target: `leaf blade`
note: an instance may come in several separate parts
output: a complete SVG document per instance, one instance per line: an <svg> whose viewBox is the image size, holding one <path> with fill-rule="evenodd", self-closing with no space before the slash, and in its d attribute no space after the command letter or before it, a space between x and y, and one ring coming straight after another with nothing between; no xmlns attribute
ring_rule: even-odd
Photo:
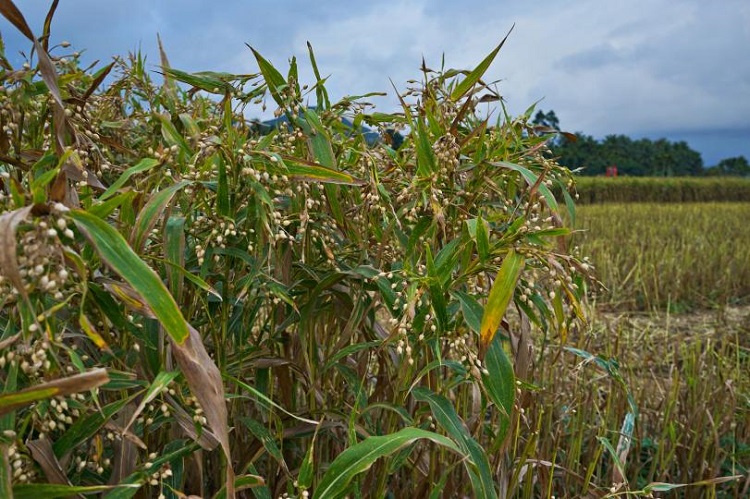
<svg viewBox="0 0 750 499"><path fill-rule="evenodd" d="M71 210L68 215L76 225L87 237L104 261L134 289L149 306L167 333L177 343L182 345L188 337L188 326L177 304L157 274L134 252L119 232L101 219L82 210Z"/></svg>

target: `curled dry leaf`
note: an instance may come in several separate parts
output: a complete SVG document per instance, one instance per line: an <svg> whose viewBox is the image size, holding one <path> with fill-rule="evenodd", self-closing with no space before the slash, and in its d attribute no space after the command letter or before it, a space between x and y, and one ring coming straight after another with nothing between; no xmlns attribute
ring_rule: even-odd
<svg viewBox="0 0 750 499"><path fill-rule="evenodd" d="M31 453L32 457L39 465L42 469L49 483L62 484L71 485L64 472L60 463L54 453L52 443L49 439L38 439L25 443Z"/></svg>
<svg viewBox="0 0 750 499"><path fill-rule="evenodd" d="M130 432L125 430L119 425L110 419L105 425L105 427L115 432L123 437L122 439L117 439L113 442L114 458L112 465L112 470L108 484L112 485L119 484L121 481L134 472L137 466L138 454L136 446L144 450L147 449L146 445L135 435ZM124 419L130 417L135 411L135 404L131 403L126 404L120 412L120 417Z"/></svg>
<svg viewBox="0 0 750 499"><path fill-rule="evenodd" d="M227 498L234 498L234 473L232 467L229 439L229 430L227 420L227 409L221 375L219 370L208 354L198 331L188 323L189 337L181 344L177 343L170 338L173 354L193 393L200 403L209 424L221 444L227 461L226 472L226 484Z"/></svg>
<svg viewBox="0 0 750 499"><path fill-rule="evenodd" d="M199 435L193 420L190 416L171 396L167 395L167 400L170 401L172 413L180 427L188 437L196 441L204 449L210 451L216 448L221 443L216 436L210 429L203 428Z"/></svg>
<svg viewBox="0 0 750 499"><path fill-rule="evenodd" d="M16 242L16 229L19 224L25 221L33 206L28 206L23 208L11 211L0 215L0 275L7 277L19 293L25 298L27 298L27 293L22 281L17 259Z"/></svg>
<svg viewBox="0 0 750 499"><path fill-rule="evenodd" d="M0 342L0 350L3 350L7 348L13 344L21 335L21 333L18 333L5 339L1 341Z"/></svg>
<svg viewBox="0 0 750 499"><path fill-rule="evenodd" d="M38 384L20 391L0 394L0 417L17 409L31 404L37 401L57 396L63 396L93 389L110 381L106 369L100 368L76 375L58 379L53 381Z"/></svg>
<svg viewBox="0 0 750 499"><path fill-rule="evenodd" d="M32 42L35 40L33 33L21 12L11 0L0 0L0 13L9 21L25 36Z"/></svg>

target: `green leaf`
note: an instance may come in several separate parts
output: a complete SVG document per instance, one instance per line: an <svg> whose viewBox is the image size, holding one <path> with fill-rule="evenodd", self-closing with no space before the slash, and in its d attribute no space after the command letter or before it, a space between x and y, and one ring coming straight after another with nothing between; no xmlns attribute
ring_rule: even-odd
<svg viewBox="0 0 750 499"><path fill-rule="evenodd" d="M234 383L251 394L255 398L260 402L260 404L266 408L272 407L281 411L289 416L302 422L314 425L318 425L318 422L313 420L302 418L291 413L276 403L257 389L250 385L230 376L224 376L224 378Z"/></svg>
<svg viewBox="0 0 750 499"><path fill-rule="evenodd" d="M184 279L188 276L199 279L202 284L209 286L198 277L191 274L184 269L185 261L185 218L181 216L170 216L165 224L164 245L164 254L167 264L166 269L170 292L179 303L182 294Z"/></svg>
<svg viewBox="0 0 750 499"><path fill-rule="evenodd" d="M416 400L428 402L437 421L459 445L462 450L469 455L469 462L472 466L467 468L474 492L475 497L492 498L497 496L487 453L469 433L468 429L461 420L450 401L442 395L436 394L430 390L422 387L416 387L411 391Z"/></svg>
<svg viewBox="0 0 750 499"><path fill-rule="evenodd" d="M501 337L496 335L489 347L484 360L484 368L488 373L482 373L482 382L488 397L502 413L501 423L496 437L498 441L503 441L510 425L510 418L514 403L516 388L516 382L513 367L504 350Z"/></svg>
<svg viewBox="0 0 750 499"><path fill-rule="evenodd" d="M123 432L129 430L132 425L146 406L160 394L166 390L171 382L180 374L179 371L160 371L157 375L140 401L138 406L125 426Z"/></svg>
<svg viewBox="0 0 750 499"><path fill-rule="evenodd" d="M136 174L150 169L158 165L160 161L153 158L145 158L140 160L137 164L125 170L122 174L99 198L100 202L110 197L128 181L130 177Z"/></svg>
<svg viewBox="0 0 750 499"><path fill-rule="evenodd" d="M477 219L476 234L476 247L481 261L486 261L489 255L490 250L489 231L488 223L480 217Z"/></svg>
<svg viewBox="0 0 750 499"><path fill-rule="evenodd" d="M263 478L254 474L248 474L236 476L234 482L235 492L238 491L258 487L265 485L265 482ZM227 497L226 490L226 486L223 486L213 497L213 499L224 499Z"/></svg>
<svg viewBox="0 0 750 499"><path fill-rule="evenodd" d="M539 178L537 175L530 170L520 165L519 165L505 161L501 161L496 163L492 163L493 165L498 166L519 172L525 180L528 185L531 186L537 185L537 188L544 198L550 209L556 212L558 211L558 204L553 194L547 186L542 182L538 182Z"/></svg>
<svg viewBox="0 0 750 499"><path fill-rule="evenodd" d="M487 304L485 307L480 329L480 344L482 348L488 347L495 335L514 293L517 282L524 267L524 257L510 249L504 260L492 286Z"/></svg>
<svg viewBox="0 0 750 499"><path fill-rule="evenodd" d="M216 208L219 216L223 217L227 217L231 214L230 193L227 176L226 164L221 155L215 155L213 162L218 170L218 181L216 197Z"/></svg>
<svg viewBox="0 0 750 499"><path fill-rule="evenodd" d="M510 34L510 30L497 47L472 71L455 87L450 97L452 101L457 101L473 88L473 87L481 78L494 60L497 54L504 44Z"/></svg>
<svg viewBox="0 0 750 499"><path fill-rule="evenodd" d="M201 447L197 443L184 440L176 440L169 444L169 448L175 450L170 450L159 455L154 459L150 460L151 466L145 469L139 469L121 481L118 487L104 496L107 499L129 499L136 495L141 486L150 479L152 474L160 470L165 464L174 462L183 458L193 453Z"/></svg>
<svg viewBox="0 0 750 499"><path fill-rule="evenodd" d="M311 65L317 82L315 86L317 101L316 105L318 109L330 109L330 104L329 97L326 89L324 85L324 81L321 77L314 54L312 46L308 40L307 44Z"/></svg>
<svg viewBox="0 0 750 499"><path fill-rule="evenodd" d="M79 418L66 431L63 435L54 442L53 447L55 455L59 458L83 442L88 440L97 432L114 416L136 396L131 396L111 403L101 408L101 410Z"/></svg>
<svg viewBox="0 0 750 499"><path fill-rule="evenodd" d="M359 351L371 349L381 345L382 341L378 340L376 341L365 342L349 345L337 351L330 357L325 365L324 370L327 370L341 359Z"/></svg>
<svg viewBox="0 0 750 499"><path fill-rule="evenodd" d="M261 72L266 82L266 84L273 98L279 106L283 108L285 104L280 92L280 90L286 87L287 83L282 74L253 48L248 45L255 57Z"/></svg>
<svg viewBox="0 0 750 499"><path fill-rule="evenodd" d="M283 467L285 471L288 471L286 463L281 450L268 429L261 423L251 418L243 416L239 418L241 421L253 435L257 439L259 440L267 452L271 456Z"/></svg>
<svg viewBox="0 0 750 499"><path fill-rule="evenodd" d="M460 302L462 314L464 318L464 320L471 330L478 334L481 329L481 322L483 313L483 309L481 305L474 297L466 293L459 291L455 291L451 294L456 297Z"/></svg>
<svg viewBox="0 0 750 499"><path fill-rule="evenodd" d="M36 204L45 202L47 197L46 192L46 186L56 178L60 168L53 168L43 173L34 179L30 186L30 189L32 193L32 201Z"/></svg>
<svg viewBox="0 0 750 499"><path fill-rule="evenodd" d="M598 436L597 439L602 444L612 457L614 465L616 469L619 473L621 477L626 477L625 469L624 465L620 459L616 451L612 445L606 437Z"/></svg>
<svg viewBox="0 0 750 499"><path fill-rule="evenodd" d="M140 251L143 247L147 238L159 220L166 207L172 199L176 192L186 186L192 183L189 181L182 181L171 185L153 195L138 214L135 224L132 230L130 238L133 250Z"/></svg>
<svg viewBox="0 0 750 499"><path fill-rule="evenodd" d="M192 86L206 91L212 93L224 94L233 90L232 85L227 81L235 75L223 73L208 72L188 73L172 68L163 67L162 70L165 75Z"/></svg>
<svg viewBox="0 0 750 499"><path fill-rule="evenodd" d="M348 174L311 162L305 162L302 159L285 156L283 158L289 176L300 180L317 181L317 182L350 185L362 185L363 182Z"/></svg>
<svg viewBox="0 0 750 499"><path fill-rule="evenodd" d="M304 120L298 120L304 131L308 137L308 144L312 154L316 161L325 167L336 169L336 158L333 152L328 132L321 122L317 114L309 108L303 109Z"/></svg>
<svg viewBox="0 0 750 499"><path fill-rule="evenodd" d="M116 209L123 205L132 207L133 200L139 194L134 191L128 191L116 195L107 199L103 202L93 205L88 208L88 212L100 218L104 219L111 215Z"/></svg>
<svg viewBox="0 0 750 499"><path fill-rule="evenodd" d="M130 247L122 236L115 229L99 218L81 210L70 210L69 216L80 230L85 234L104 262L126 281L141 297L145 303L149 306L168 334L176 343L181 344L188 338L189 334L186 322L178 306L159 277Z"/></svg>
<svg viewBox="0 0 750 499"><path fill-rule="evenodd" d="M7 497L13 497L12 486L12 479L11 464L8 455L10 445L0 441L0 496Z"/></svg>
<svg viewBox="0 0 750 499"><path fill-rule="evenodd" d="M429 177L437 169L435 155L424 121L420 119L417 123L417 129L411 132L415 137L417 149L417 175L422 178Z"/></svg>
<svg viewBox="0 0 750 499"><path fill-rule="evenodd" d="M455 265L460 255L459 249L460 250L464 241L462 237L458 237L443 246L435 257L434 264L437 276L441 285L444 289L450 280L451 280Z"/></svg>
<svg viewBox="0 0 750 499"><path fill-rule="evenodd" d="M431 441L463 456L463 454L453 441L448 438L438 434L416 428L410 427L389 435L379 436L372 436L346 449L331 463L317 487L313 495L313 499L334 499L344 496L352 479L357 475L369 469L376 460L394 453L420 439L426 439Z"/></svg>
<svg viewBox="0 0 750 499"><path fill-rule="evenodd" d="M161 133L167 145L172 146L176 145L184 154L188 155L192 154L190 147L185 139L177 130L174 124L170 120L168 116L161 114L157 114L156 116L161 123Z"/></svg>

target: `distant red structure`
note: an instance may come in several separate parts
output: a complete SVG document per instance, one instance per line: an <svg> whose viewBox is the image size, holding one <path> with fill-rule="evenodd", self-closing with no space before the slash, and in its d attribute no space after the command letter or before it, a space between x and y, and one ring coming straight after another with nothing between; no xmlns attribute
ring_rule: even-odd
<svg viewBox="0 0 750 499"><path fill-rule="evenodd" d="M612 166L607 166L605 176L608 177L616 177L618 176L618 172L616 164Z"/></svg>

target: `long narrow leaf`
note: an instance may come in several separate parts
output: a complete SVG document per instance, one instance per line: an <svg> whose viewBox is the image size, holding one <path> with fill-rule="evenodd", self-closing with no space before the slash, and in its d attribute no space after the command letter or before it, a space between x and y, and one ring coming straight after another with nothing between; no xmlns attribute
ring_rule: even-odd
<svg viewBox="0 0 750 499"><path fill-rule="evenodd" d="M21 407L27 406L35 402L57 396L63 396L89 390L107 383L109 380L106 370L102 368L89 371L81 374L63 378L44 383L36 384L21 391L9 393L4 393L0 395L0 416L4 415Z"/></svg>
<svg viewBox="0 0 750 499"><path fill-rule="evenodd" d="M492 286L488 300L482 319L480 335L480 344L482 349L486 349L492 341L513 296L518 279L524 267L524 257L517 253L512 248L506 256Z"/></svg>
<svg viewBox="0 0 750 499"><path fill-rule="evenodd" d="M286 81L280 72L269 62L264 58L254 49L248 46L253 53L270 92L273 98L280 107L284 107L284 102L279 89L286 86Z"/></svg>
<svg viewBox="0 0 750 499"><path fill-rule="evenodd" d="M313 496L314 499L334 499L344 496L352 479L357 475L369 469L376 460L382 457L388 456L421 439L427 439L460 455L464 455L453 441L448 438L438 434L416 428L406 428L392 434L381 436L373 436L353 445L337 456L330 465L317 487Z"/></svg>
<svg viewBox="0 0 750 499"><path fill-rule="evenodd" d="M513 367L502 346L501 338L496 336L490 345L484 360L484 368L487 372L482 374L482 382L489 398L502 413L501 420L496 436L497 440L503 441L509 428L511 412L513 408L516 390L515 378Z"/></svg>
<svg viewBox="0 0 750 499"><path fill-rule="evenodd" d="M142 298L149 306L168 334L178 344L183 344L188 337L188 326L179 308L159 277L130 247L122 236L108 224L99 218L81 210L71 210L69 214L79 229L85 234L99 254L102 260L126 281Z"/></svg>
<svg viewBox="0 0 750 499"><path fill-rule="evenodd" d="M436 420L458 443L460 447L469 457L467 469L476 497L493 498L498 497L494 485L488 457L486 452L470 434L467 428L460 419L454 407L448 399L423 387L417 387L411 392L418 401L427 401Z"/></svg>
<svg viewBox="0 0 750 499"><path fill-rule="evenodd" d="M513 28L512 28L496 48L472 71L469 73L461 83L457 85L451 94L451 98L453 101L457 101L467 93L481 78L494 60L497 54L504 44Z"/></svg>
<svg viewBox="0 0 750 499"><path fill-rule="evenodd" d="M47 484L35 483L33 484L18 484L13 487L13 493L12 497L15 499L52 499L73 496L77 494L93 494L112 490L120 487L137 489L136 485L125 485L109 486L105 485L83 486L79 486L56 484Z"/></svg>
<svg viewBox="0 0 750 499"><path fill-rule="evenodd" d="M153 158L144 158L133 166L125 170L122 174L99 198L102 201L110 197L128 181L132 175L151 169L160 163L159 161Z"/></svg>
<svg viewBox="0 0 750 499"><path fill-rule="evenodd" d="M135 251L141 251L146 241L146 239L158 222L165 209L177 192L184 187L192 183L188 181L183 181L175 183L153 195L138 214L137 219L130 236L132 247Z"/></svg>

